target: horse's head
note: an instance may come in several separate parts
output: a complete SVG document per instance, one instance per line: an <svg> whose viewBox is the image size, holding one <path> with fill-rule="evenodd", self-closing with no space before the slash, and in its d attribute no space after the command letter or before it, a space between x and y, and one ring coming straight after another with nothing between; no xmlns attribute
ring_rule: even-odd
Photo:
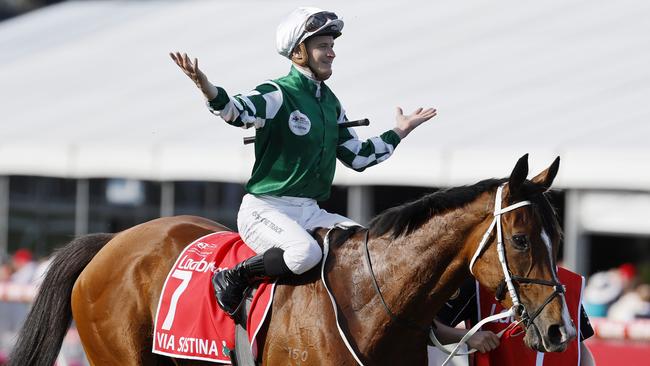
<svg viewBox="0 0 650 366"><path fill-rule="evenodd" d="M529 181L525 179L528 174L527 153L517 163L508 181L495 191L494 217L488 218L477 235L481 237L492 220L491 231L477 249L470 268L478 281L487 288L492 290L505 308L512 307L526 332L524 340L529 347L546 352L562 352L576 335L576 329L569 316L562 287L557 278L556 257L561 234L554 210L544 195L551 185L559 169L559 156L551 166ZM499 258L498 250L503 250L505 255ZM499 235L502 239L502 244L497 243Z"/></svg>

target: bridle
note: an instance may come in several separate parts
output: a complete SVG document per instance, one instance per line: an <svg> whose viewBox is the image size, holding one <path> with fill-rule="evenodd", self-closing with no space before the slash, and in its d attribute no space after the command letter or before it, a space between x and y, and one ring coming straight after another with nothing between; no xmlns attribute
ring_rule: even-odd
<svg viewBox="0 0 650 366"><path fill-rule="evenodd" d="M504 183L498 187L495 198L493 220L482 239L470 262L469 269L473 276L473 265L482 253L495 226L497 230L497 251L504 277L498 285L495 294L498 301L505 299L505 290L507 289L513 303L512 307L504 312L490 316L481 320L465 334L451 352L445 348L437 339L432 328L429 334L430 338L437 347L449 355L442 366L446 365L458 352L459 348L485 324L500 319L512 316L517 316L521 319L507 327L497 334L499 338L505 331L522 323L524 332L533 324L541 336L541 333L534 323L535 318L540 315L543 309L557 296L565 292L564 286L555 280L551 281L529 278L513 275L508 268L503 241L501 215L527 205L532 205L531 201L522 201L503 208L501 206ZM531 314L520 301L518 292L513 283L522 284L526 283L552 286L554 290L552 294L548 296L542 305ZM469 353L476 351L472 349Z"/></svg>
<svg viewBox="0 0 650 366"><path fill-rule="evenodd" d="M494 206L493 219L489 227L483 236L470 262L469 269L473 276L473 267L476 261L482 254L495 227L497 234L497 251L504 277L497 287L496 298L500 301L505 298L506 288L512 300L513 306L505 312L488 317L480 321L466 334L452 351L447 350L437 339L432 327L426 328L411 320L399 317L391 311L384 299L373 271L368 246L368 231L366 232L364 242L365 258L370 272L373 285L386 312L394 322L419 331L426 330L435 345L449 355L443 366L458 352L459 347L463 344L486 323L511 316L517 316L520 320L513 324L517 325L523 323L524 332L531 326L544 309L555 297L565 293L565 287L554 279L553 281L523 277L512 274L508 266L503 241L501 215L524 206L533 205L529 200L522 201L503 208L501 206L503 189L506 183L502 183L497 189ZM534 284L553 287L553 292L547 297L542 305L531 314L521 301L515 284ZM499 335L503 334L503 330Z"/></svg>
<svg viewBox="0 0 650 366"><path fill-rule="evenodd" d="M555 280L551 281L539 279L534 279L513 275L508 266L505 253L505 247L503 243L502 230L501 215L514 210L518 208L533 204L529 201L521 201L501 209L502 193L505 183L498 187L495 199L494 213L493 214L494 218L473 256L469 266L470 272L474 275L473 270L473 266L475 262L482 253L495 226L497 229L497 250L499 261L501 265L504 277L497 287L495 294L496 299L500 301L505 298L505 290L507 289L513 303L512 310L514 314L520 317L520 322L524 324L524 328L527 329L553 299L565 292L565 286ZM513 283L522 284L535 284L553 287L553 291L545 300L542 305L531 314L520 301L518 292Z"/></svg>

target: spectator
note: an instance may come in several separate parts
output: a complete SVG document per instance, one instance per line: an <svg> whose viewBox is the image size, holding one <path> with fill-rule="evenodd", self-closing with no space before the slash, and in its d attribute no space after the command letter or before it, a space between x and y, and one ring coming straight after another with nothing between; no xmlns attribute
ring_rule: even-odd
<svg viewBox="0 0 650 366"><path fill-rule="evenodd" d="M612 319L616 320L627 321L633 320L639 318L650 318L650 285L646 284L640 284L636 289L625 294L610 307L607 316Z"/></svg>
<svg viewBox="0 0 650 366"><path fill-rule="evenodd" d="M623 287L623 292L626 293L630 291L634 291L635 288L638 282L637 275L637 270L635 265L630 263L624 263L618 267L618 273L621 279Z"/></svg>
<svg viewBox="0 0 650 366"><path fill-rule="evenodd" d="M589 316L601 317L605 317L611 304L619 298L623 292L625 284L625 279L617 269L593 274L587 283L584 295L584 308Z"/></svg>
<svg viewBox="0 0 650 366"><path fill-rule="evenodd" d="M0 283L7 282L10 280L11 275L13 272L12 268L8 260L5 260L3 257L0 261Z"/></svg>
<svg viewBox="0 0 650 366"><path fill-rule="evenodd" d="M12 265L14 271L10 278L10 281L17 284L22 284L26 285L32 283L34 275L36 271L36 264L32 260L32 254L30 250L23 248L16 251L12 257Z"/></svg>

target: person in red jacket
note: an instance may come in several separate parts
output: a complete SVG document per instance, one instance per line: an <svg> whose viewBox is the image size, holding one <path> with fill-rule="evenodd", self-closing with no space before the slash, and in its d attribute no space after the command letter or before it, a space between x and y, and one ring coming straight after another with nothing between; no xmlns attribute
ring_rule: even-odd
<svg viewBox="0 0 650 366"><path fill-rule="evenodd" d="M513 319L506 318L485 324L481 329L468 340L468 346L477 350L470 358L474 366L519 365L530 366L547 365L557 366L566 365L595 365L593 356L583 341L595 334L581 303L585 279L579 275L560 267L558 271L559 280L566 286L566 300L569 313L578 331L578 337L572 341L564 352L558 353L543 353L532 350L523 343L523 332L518 328L505 331L501 338L495 335L510 325ZM482 319L505 310L488 290L479 285L474 279L465 283L459 290L445 305L436 317L436 335L442 343L456 343L467 333L467 329L452 328L462 321L467 321L468 329Z"/></svg>

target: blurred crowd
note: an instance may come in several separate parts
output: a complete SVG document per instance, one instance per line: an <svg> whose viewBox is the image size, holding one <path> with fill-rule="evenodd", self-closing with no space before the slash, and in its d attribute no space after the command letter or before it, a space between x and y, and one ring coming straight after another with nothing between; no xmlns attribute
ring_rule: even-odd
<svg viewBox="0 0 650 366"><path fill-rule="evenodd" d="M3 258L0 263L0 284L9 283L20 285L33 285L38 286L42 280L44 274L50 261L49 258L34 259L32 252L28 249L22 248L17 250L14 254L7 258Z"/></svg>
<svg viewBox="0 0 650 366"><path fill-rule="evenodd" d="M613 320L628 321L638 319L650 319L650 279L648 275L650 269L650 265L635 265L627 263L618 267L605 271L595 273L589 277L585 290L583 302L585 309L590 317L606 317Z"/></svg>
<svg viewBox="0 0 650 366"><path fill-rule="evenodd" d="M0 257L0 366L7 362L7 356L15 340L16 334L29 310L29 305L35 295L37 287L41 284L44 274L50 262L50 258L35 258L30 249L22 248L17 250L10 256L4 258Z"/></svg>

